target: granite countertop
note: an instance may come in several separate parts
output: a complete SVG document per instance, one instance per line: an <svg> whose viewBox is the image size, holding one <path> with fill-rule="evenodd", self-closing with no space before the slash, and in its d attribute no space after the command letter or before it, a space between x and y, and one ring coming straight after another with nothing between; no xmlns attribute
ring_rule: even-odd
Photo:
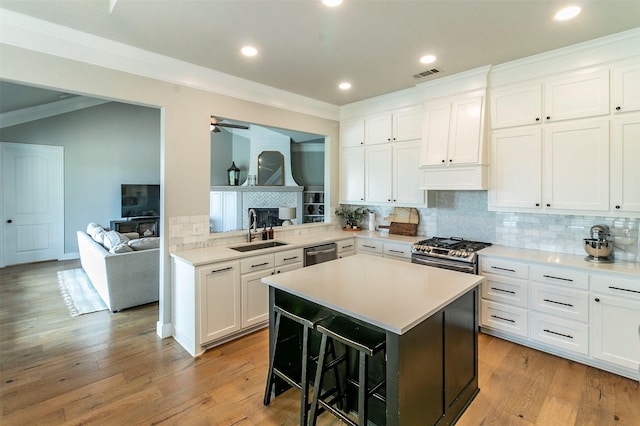
<svg viewBox="0 0 640 426"><path fill-rule="evenodd" d="M361 320L397 334L403 334L482 282L482 276L463 273L362 254L355 255L264 278L263 282L276 288Z"/></svg>
<svg viewBox="0 0 640 426"><path fill-rule="evenodd" d="M246 242L238 242L217 246L172 252L170 256L196 267L211 263L240 259L292 249L307 247L348 238L373 238L388 241L411 244L425 238L418 236L403 236L374 231L365 231L353 232L337 230L301 233L297 235L289 234L280 238L276 233L276 239L267 241L279 241L287 244L281 246L245 252L241 252L231 249L230 247L246 245ZM252 244L267 242L262 240L254 240Z"/></svg>
<svg viewBox="0 0 640 426"><path fill-rule="evenodd" d="M612 263L596 263L585 261L586 254L580 255L525 249L494 245L477 252L480 257L486 256L497 257L515 261L522 261L538 263L542 265L568 267L581 269L587 272L592 273L602 272L605 273L624 274L634 276L640 279L640 263L635 262L619 261L617 260Z"/></svg>

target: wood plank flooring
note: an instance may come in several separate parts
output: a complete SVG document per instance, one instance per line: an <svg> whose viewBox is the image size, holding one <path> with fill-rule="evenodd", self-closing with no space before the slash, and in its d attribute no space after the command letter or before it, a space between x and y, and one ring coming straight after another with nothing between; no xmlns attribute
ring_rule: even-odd
<svg viewBox="0 0 640 426"><path fill-rule="evenodd" d="M78 260L7 267L0 271L0 425L155 425L296 425L298 419L297 392L290 391L274 399L268 408L262 405L268 357L268 332L263 330L206 352L203 356L193 359L172 338L161 340L155 335L158 307L153 304L113 314L107 311L70 318L58 290L56 271L79 267ZM638 382L482 334L479 340L479 374L480 392L457 425L640 425L640 390ZM326 413L320 419L320 425L338 425L338 420Z"/></svg>

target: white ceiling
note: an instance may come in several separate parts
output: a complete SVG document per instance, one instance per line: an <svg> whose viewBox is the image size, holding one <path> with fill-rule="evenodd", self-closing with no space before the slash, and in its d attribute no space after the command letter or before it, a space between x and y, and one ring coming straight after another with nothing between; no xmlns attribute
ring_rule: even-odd
<svg viewBox="0 0 640 426"><path fill-rule="evenodd" d="M577 0L584 10L575 20L564 22L553 21L553 15L566 1L548 0L345 0L341 6L330 10L318 0L161 0L118 0L110 13L110 0L0 0L0 7L113 40L335 105L341 105L411 87L418 83L491 64L495 65L634 28L640 26L640 0ZM247 43L259 48L259 55L253 58L242 57L238 51ZM428 52L437 55L438 61L431 65L421 65L417 59ZM441 73L418 80L413 75L434 67L440 69ZM336 88L341 80L349 80L354 87L346 93Z"/></svg>

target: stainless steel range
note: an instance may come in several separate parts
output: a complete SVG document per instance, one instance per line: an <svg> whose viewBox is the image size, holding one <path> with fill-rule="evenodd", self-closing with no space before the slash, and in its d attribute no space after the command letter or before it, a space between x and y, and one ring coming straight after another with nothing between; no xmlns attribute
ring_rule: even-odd
<svg viewBox="0 0 640 426"><path fill-rule="evenodd" d="M456 237L445 238L441 237L434 237L417 242L412 247L412 263L454 270L474 274L478 274L478 260L477 251L482 249L491 245L490 243L471 241Z"/></svg>

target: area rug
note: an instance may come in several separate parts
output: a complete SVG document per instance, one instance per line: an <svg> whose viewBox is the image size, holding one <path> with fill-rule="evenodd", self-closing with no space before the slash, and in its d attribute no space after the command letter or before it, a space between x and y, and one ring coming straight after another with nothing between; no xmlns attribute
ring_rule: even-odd
<svg viewBox="0 0 640 426"><path fill-rule="evenodd" d="M59 288L65 304L68 308L71 316L76 316L108 309L94 288L85 272L82 268L68 270L58 271L58 276Z"/></svg>

